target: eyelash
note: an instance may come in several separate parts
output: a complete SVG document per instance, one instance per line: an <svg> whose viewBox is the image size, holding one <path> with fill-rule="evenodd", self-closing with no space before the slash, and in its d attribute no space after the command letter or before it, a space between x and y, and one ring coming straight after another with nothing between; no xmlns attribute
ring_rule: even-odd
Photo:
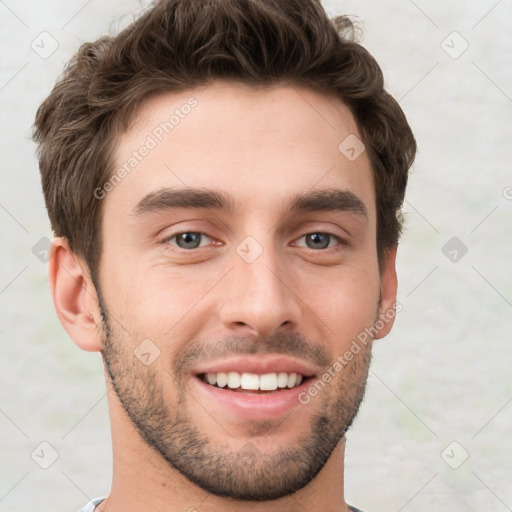
<svg viewBox="0 0 512 512"><path fill-rule="evenodd" d="M334 234L329 232L321 231L312 231L302 234L297 240L299 240L309 235L317 234L322 235L326 235L335 240L337 243L335 246L323 248L324 249L316 249L305 246L300 246L311 251L317 252L318 251L326 251L329 249L338 249L343 246L347 246L348 244L345 240ZM190 252L197 249L204 247L200 245L199 247L189 249L185 249L178 246L171 241L174 240L180 235L187 234L195 234L203 236L201 237L206 237L211 240L214 240L207 233L200 231L180 231L167 238L162 242L172 245L177 249L184 252Z"/></svg>

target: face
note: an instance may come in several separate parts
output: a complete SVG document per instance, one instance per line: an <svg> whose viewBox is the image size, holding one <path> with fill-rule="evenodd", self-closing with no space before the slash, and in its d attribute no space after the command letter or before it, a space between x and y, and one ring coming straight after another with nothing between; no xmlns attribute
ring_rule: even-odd
<svg viewBox="0 0 512 512"><path fill-rule="evenodd" d="M357 159L348 159L338 148L341 142L360 133L349 110L340 101L303 88L282 86L262 90L216 82L206 88L154 97L143 105L129 132L123 135L115 153L119 179L112 179L103 203L103 247L99 277L100 304L103 315L103 357L118 399L141 436L170 467L212 494L246 500L265 500L285 496L307 485L321 470L356 415L364 390L370 358L371 340L357 343L360 334L373 325L394 296L379 271L377 259L375 196L369 159L364 151ZM394 275L393 260L385 265L383 275ZM346 355L356 341L359 350L349 359Z"/></svg>

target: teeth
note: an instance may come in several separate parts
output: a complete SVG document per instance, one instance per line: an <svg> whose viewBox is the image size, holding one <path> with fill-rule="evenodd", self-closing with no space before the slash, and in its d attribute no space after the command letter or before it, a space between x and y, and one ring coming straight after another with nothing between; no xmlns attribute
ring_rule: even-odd
<svg viewBox="0 0 512 512"><path fill-rule="evenodd" d="M288 378L288 374L283 372L284 373L279 373L277 376L277 386L280 388L286 388L287 386Z"/></svg>
<svg viewBox="0 0 512 512"><path fill-rule="evenodd" d="M276 373L273 373L269 374L261 375L260 380L260 389L263 390L276 390L277 388L277 377Z"/></svg>
<svg viewBox="0 0 512 512"><path fill-rule="evenodd" d="M228 382L228 378L227 373L222 372L218 372L220 373L217 373L217 385L222 388L225 387Z"/></svg>
<svg viewBox="0 0 512 512"><path fill-rule="evenodd" d="M229 372L228 375L228 381L227 383L229 388L234 389L240 387L241 381L241 377L239 373L235 372Z"/></svg>
<svg viewBox="0 0 512 512"><path fill-rule="evenodd" d="M249 373L244 373L241 375L240 388L247 390L256 390L260 389L260 378L258 375Z"/></svg>
<svg viewBox="0 0 512 512"><path fill-rule="evenodd" d="M303 375L295 373L286 373L284 372L259 375L251 373L225 372L209 373L204 375L203 380L209 384L222 388L227 386L231 389L235 389L240 388L246 390L256 390L273 391L279 388L292 388L300 385L303 381Z"/></svg>

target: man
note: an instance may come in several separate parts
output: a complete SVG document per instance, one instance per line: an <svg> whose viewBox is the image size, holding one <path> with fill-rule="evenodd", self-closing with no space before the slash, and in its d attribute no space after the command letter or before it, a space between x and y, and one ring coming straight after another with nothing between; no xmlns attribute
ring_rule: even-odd
<svg viewBox="0 0 512 512"><path fill-rule="evenodd" d="M345 435L363 399L373 339L384 337L391 329L396 308L395 258L400 229L400 211L416 141L399 106L384 90L381 70L369 53L353 40L351 23L343 16L330 21L318 0L161 0L119 35L84 44L37 113L35 133L46 202L55 235L49 270L52 295L61 324L81 349L103 353L115 456L111 495L90 503L84 510L109 511L348 511L343 488Z"/></svg>

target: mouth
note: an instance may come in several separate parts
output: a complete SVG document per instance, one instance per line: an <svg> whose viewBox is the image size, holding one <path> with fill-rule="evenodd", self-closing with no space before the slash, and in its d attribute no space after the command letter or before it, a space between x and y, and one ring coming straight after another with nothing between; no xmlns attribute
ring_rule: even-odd
<svg viewBox="0 0 512 512"><path fill-rule="evenodd" d="M238 356L206 365L192 372L194 387L198 392L197 397L211 413L221 415L223 421L231 420L238 423L242 419L258 421L283 417L293 409L302 406L299 398L314 379L318 371L306 363L285 356L259 357L251 356L242 357Z"/></svg>
<svg viewBox="0 0 512 512"><path fill-rule="evenodd" d="M296 372L278 372L260 374L245 372L241 373L233 371L228 372L211 372L198 374L197 377L207 384L219 389L224 389L235 392L250 394L266 394L299 387L306 380L312 378Z"/></svg>

